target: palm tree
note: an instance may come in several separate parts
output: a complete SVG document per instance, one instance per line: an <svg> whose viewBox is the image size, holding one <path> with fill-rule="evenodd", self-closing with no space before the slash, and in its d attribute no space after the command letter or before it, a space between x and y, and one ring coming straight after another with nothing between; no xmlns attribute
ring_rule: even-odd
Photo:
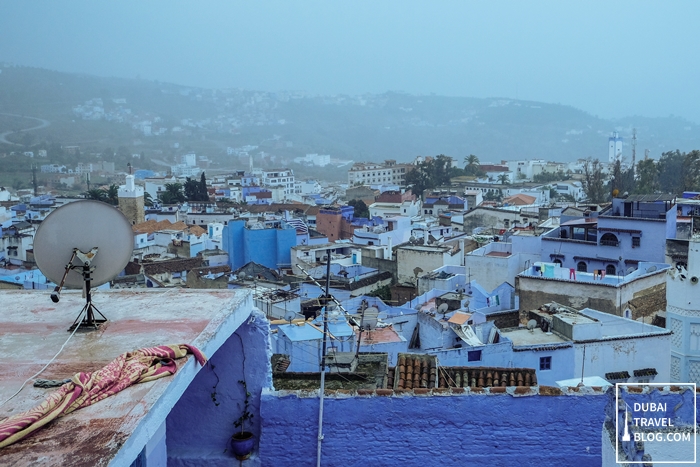
<svg viewBox="0 0 700 467"><path fill-rule="evenodd" d="M118 193L119 187L115 184L111 184L106 192L106 196L107 200L106 200L109 204L116 205L118 204Z"/></svg>
<svg viewBox="0 0 700 467"><path fill-rule="evenodd" d="M87 191L82 194L87 199L88 199L106 202L107 198L107 192L100 188L95 188Z"/></svg>
<svg viewBox="0 0 700 467"><path fill-rule="evenodd" d="M466 166L472 166L480 164L479 158L475 155L471 154L470 155L465 157L464 160Z"/></svg>
<svg viewBox="0 0 700 467"><path fill-rule="evenodd" d="M510 183L508 175L504 173L500 173L502 174L499 174L497 179L498 181L499 182L504 185Z"/></svg>
<svg viewBox="0 0 700 467"><path fill-rule="evenodd" d="M480 163L479 159L476 155L470 154L469 156L465 157L464 161L466 165L464 170L467 175L474 175L478 172Z"/></svg>
<svg viewBox="0 0 700 467"><path fill-rule="evenodd" d="M151 194L147 192L144 192L144 205L149 207L152 206L153 206L153 200Z"/></svg>

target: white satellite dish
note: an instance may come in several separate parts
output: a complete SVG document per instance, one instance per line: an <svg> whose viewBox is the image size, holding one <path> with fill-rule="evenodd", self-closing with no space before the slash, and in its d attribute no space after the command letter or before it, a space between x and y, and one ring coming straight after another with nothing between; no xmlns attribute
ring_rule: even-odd
<svg viewBox="0 0 700 467"><path fill-rule="evenodd" d="M92 305L90 292L91 288L108 282L120 273L128 263L133 253L133 233L130 223L122 213L115 208L105 203L91 200L83 200L64 205L48 215L40 225L34 238L34 253L37 266L47 278L57 284L50 298L55 302L59 301L61 288L85 289L86 304L73 326L95 328L107 319ZM92 311L97 311L103 318L96 319ZM84 311L86 316L81 323L77 323Z"/></svg>
<svg viewBox="0 0 700 467"><path fill-rule="evenodd" d="M437 312L443 315L443 317L449 311L449 307L447 303L443 303L438 307Z"/></svg>
<svg viewBox="0 0 700 467"><path fill-rule="evenodd" d="M360 327L364 330L368 330L375 329L378 321L379 312L378 308L372 306L363 311Z"/></svg>
<svg viewBox="0 0 700 467"><path fill-rule="evenodd" d="M534 332L534 330L537 326L538 324L536 320L532 319L528 321L527 325L527 329L531 331L532 332Z"/></svg>
<svg viewBox="0 0 700 467"><path fill-rule="evenodd" d="M296 316L296 312L292 311L294 310L290 310L286 312L284 316L284 320L289 322L291 325L291 323Z"/></svg>

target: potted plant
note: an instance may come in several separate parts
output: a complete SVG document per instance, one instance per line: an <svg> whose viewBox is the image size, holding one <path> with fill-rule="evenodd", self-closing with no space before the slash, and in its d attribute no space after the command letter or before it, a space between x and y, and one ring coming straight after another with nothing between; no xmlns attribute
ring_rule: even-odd
<svg viewBox="0 0 700 467"><path fill-rule="evenodd" d="M234 423L235 428L240 428L240 432L237 432L232 435L231 444L232 450L235 456L239 460L244 460L249 458L253 450L255 442L254 435L253 433L245 430L247 422L250 422L254 416L249 409L249 401L251 394L247 389L247 386L245 380L239 380L238 382L242 385L245 393L245 397L242 412L239 418Z"/></svg>

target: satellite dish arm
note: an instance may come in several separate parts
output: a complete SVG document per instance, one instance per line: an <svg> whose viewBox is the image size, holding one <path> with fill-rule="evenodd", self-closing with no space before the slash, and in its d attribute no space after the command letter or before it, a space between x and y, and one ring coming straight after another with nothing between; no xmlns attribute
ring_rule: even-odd
<svg viewBox="0 0 700 467"><path fill-rule="evenodd" d="M56 286L51 294L51 299L54 303L58 303L60 299L60 293L64 285L66 278L68 274L73 268L73 262L75 259L78 249L74 248L70 259L68 263L65 268L65 272L59 285Z"/></svg>

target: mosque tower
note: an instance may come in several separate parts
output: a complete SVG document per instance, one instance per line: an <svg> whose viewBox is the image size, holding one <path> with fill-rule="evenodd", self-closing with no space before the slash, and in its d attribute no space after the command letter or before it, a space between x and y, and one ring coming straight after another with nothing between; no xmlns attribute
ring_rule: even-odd
<svg viewBox="0 0 700 467"><path fill-rule="evenodd" d="M140 186L135 185L135 178L131 171L131 166L129 166L129 173L126 177L126 184L119 187L118 194L118 206L120 210L133 225L144 222L145 220L144 197L144 188Z"/></svg>

